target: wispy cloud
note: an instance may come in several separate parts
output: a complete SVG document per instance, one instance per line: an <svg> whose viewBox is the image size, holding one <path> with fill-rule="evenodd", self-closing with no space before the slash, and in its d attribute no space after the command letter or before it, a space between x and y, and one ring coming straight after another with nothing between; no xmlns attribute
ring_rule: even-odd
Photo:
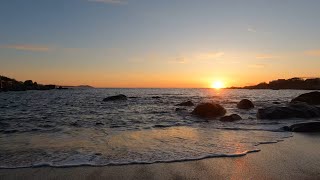
<svg viewBox="0 0 320 180"><path fill-rule="evenodd" d="M257 30L251 27L248 27L247 30L249 32L256 33L257 31Z"/></svg>
<svg viewBox="0 0 320 180"><path fill-rule="evenodd" d="M257 56L256 54L256 59L272 59L279 58L277 56L270 54L258 54Z"/></svg>
<svg viewBox="0 0 320 180"><path fill-rule="evenodd" d="M122 0L87 0L90 2L104 3L109 4L117 4L122 5L127 4L127 2Z"/></svg>
<svg viewBox="0 0 320 180"><path fill-rule="evenodd" d="M46 52L50 50L51 48L45 45L41 45L29 44L14 44L12 45L6 45L0 46L1 48L12 49L25 51L42 52Z"/></svg>
<svg viewBox="0 0 320 180"><path fill-rule="evenodd" d="M265 68L266 66L266 64L253 64L249 65L249 68L253 68L258 69Z"/></svg>
<svg viewBox="0 0 320 180"><path fill-rule="evenodd" d="M184 53L170 54L172 55L151 52L153 53L142 54L142 55L131 56L128 60L128 62L133 63L137 63L158 62L164 62L172 64L186 64L193 63L206 62L204 63L210 62L213 60L219 60L219 58L221 58L226 54L223 52L202 52L188 53Z"/></svg>
<svg viewBox="0 0 320 180"><path fill-rule="evenodd" d="M317 50L313 50L305 51L304 54L308 56L320 57L320 49L315 49Z"/></svg>
<svg viewBox="0 0 320 180"><path fill-rule="evenodd" d="M194 55L195 60L196 59L203 60L210 60L219 58L223 56L224 56L225 53L223 52L208 52L204 53L198 53Z"/></svg>
<svg viewBox="0 0 320 180"><path fill-rule="evenodd" d="M169 63L173 63L184 64L187 62L185 58L183 57L178 57L174 59L169 61Z"/></svg>

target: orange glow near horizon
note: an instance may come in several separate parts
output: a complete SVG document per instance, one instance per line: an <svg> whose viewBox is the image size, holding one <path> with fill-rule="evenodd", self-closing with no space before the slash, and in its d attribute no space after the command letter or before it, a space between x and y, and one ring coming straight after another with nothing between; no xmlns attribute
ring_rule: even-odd
<svg viewBox="0 0 320 180"><path fill-rule="evenodd" d="M223 82L221 81L214 81L211 86L211 88L218 89L225 88L225 86Z"/></svg>
<svg viewBox="0 0 320 180"><path fill-rule="evenodd" d="M27 72L23 71L15 72L4 71L2 75L15 79L19 81L32 80L42 84L53 84L67 86L88 85L99 88L211 88L216 89L234 86L239 87L250 85L255 85L261 82L268 82L276 79L283 78L285 79L294 77L296 74L278 75L280 74L261 73L254 76L250 73L258 73L254 71L245 73L238 73L227 71L204 72L196 69L192 72L188 73L168 72L164 74L161 72L154 73L128 72L119 71L115 72L94 71L89 70L80 72L75 70L70 71L41 69L37 71ZM300 76L307 76L307 74L303 74Z"/></svg>

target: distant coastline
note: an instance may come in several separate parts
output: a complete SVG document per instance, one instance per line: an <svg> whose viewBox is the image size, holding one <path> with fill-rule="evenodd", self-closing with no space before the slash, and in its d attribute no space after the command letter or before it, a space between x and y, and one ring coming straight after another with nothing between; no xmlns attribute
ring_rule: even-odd
<svg viewBox="0 0 320 180"><path fill-rule="evenodd" d="M33 82L32 80L28 80L24 81L25 82L15 80L15 79L4 76L0 76L0 92L13 91L17 91L36 90L45 90L60 89L79 88L94 88L92 87L87 85L73 86L62 86L51 84L46 85L40 84L36 83L38 82Z"/></svg>
<svg viewBox="0 0 320 180"><path fill-rule="evenodd" d="M290 79L281 79L270 81L269 83L263 82L256 85L251 86L237 87L230 87L226 89L268 89L277 90L284 89L303 90L320 90L320 78L302 79L304 78L292 78Z"/></svg>

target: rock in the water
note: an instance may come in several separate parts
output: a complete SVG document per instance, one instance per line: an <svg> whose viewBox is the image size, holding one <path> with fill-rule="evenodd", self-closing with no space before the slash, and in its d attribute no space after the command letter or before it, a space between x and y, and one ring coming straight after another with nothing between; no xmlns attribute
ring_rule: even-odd
<svg viewBox="0 0 320 180"><path fill-rule="evenodd" d="M227 122L231 122L243 119L238 115L236 114L232 114L228 116L224 116L220 118L220 121Z"/></svg>
<svg viewBox="0 0 320 180"><path fill-rule="evenodd" d="M237 104L237 108L242 109L249 109L254 108L254 104L249 100L248 99L244 99L242 100Z"/></svg>
<svg viewBox="0 0 320 180"><path fill-rule="evenodd" d="M177 106L194 106L193 102L191 101L185 101L187 102L183 102L176 105Z"/></svg>
<svg viewBox="0 0 320 180"><path fill-rule="evenodd" d="M18 130L14 129L10 129L8 130L4 130L4 134L9 134L18 132Z"/></svg>
<svg viewBox="0 0 320 180"><path fill-rule="evenodd" d="M160 99L162 97L158 96L153 96L150 98L156 99Z"/></svg>
<svg viewBox="0 0 320 180"><path fill-rule="evenodd" d="M98 126L101 125L105 125L101 122L96 122L97 127Z"/></svg>
<svg viewBox="0 0 320 180"><path fill-rule="evenodd" d="M281 119L300 118L311 118L320 117L320 108L315 106L309 105L305 103L299 102L301 103L292 103L287 106L283 107L275 106L266 107L268 108L259 109L257 114L257 118L262 119Z"/></svg>
<svg viewBox="0 0 320 180"><path fill-rule="evenodd" d="M175 111L186 111L188 109L182 108L176 108Z"/></svg>
<svg viewBox="0 0 320 180"><path fill-rule="evenodd" d="M122 94L118 94L120 95L112 96L108 97L103 99L103 101L114 101L123 100L127 100L127 96L126 96Z"/></svg>
<svg viewBox="0 0 320 180"><path fill-rule="evenodd" d="M320 122L310 122L306 123L302 123L296 124L289 126L289 130L293 132L320 132Z"/></svg>
<svg viewBox="0 0 320 180"><path fill-rule="evenodd" d="M209 118L214 118L225 115L226 111L221 105L213 103L203 103L196 106L196 107L192 112L192 114L197 116L201 118L206 118L211 119Z"/></svg>
<svg viewBox="0 0 320 180"><path fill-rule="evenodd" d="M71 122L70 125L76 127L80 127L80 123L79 125L78 121L74 121L76 122Z"/></svg>
<svg viewBox="0 0 320 180"><path fill-rule="evenodd" d="M320 105L320 92L316 91L313 92L302 94L292 100L291 103L296 102L304 102L311 105Z"/></svg>

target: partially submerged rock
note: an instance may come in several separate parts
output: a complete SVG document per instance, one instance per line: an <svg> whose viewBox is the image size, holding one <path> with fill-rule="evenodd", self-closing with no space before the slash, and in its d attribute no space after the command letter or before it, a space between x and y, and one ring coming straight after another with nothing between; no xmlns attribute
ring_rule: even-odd
<svg viewBox="0 0 320 180"><path fill-rule="evenodd" d="M203 103L196 106L196 108L192 111L191 115L192 114L201 118L205 118L207 119L214 118L225 115L226 111L225 108L218 104L214 103Z"/></svg>
<svg viewBox="0 0 320 180"><path fill-rule="evenodd" d="M110 96L108 97L103 99L103 101L116 101L123 100L127 100L127 96L126 96L122 94L118 94L120 95Z"/></svg>
<svg viewBox="0 0 320 180"><path fill-rule="evenodd" d="M237 108L242 109L250 109L254 108L254 104L249 100L248 99L244 99L242 100L237 104Z"/></svg>
<svg viewBox="0 0 320 180"><path fill-rule="evenodd" d="M296 102L304 102L311 105L320 105L320 92L316 91L313 92L302 94L292 100L291 103Z"/></svg>
<svg viewBox="0 0 320 180"><path fill-rule="evenodd" d="M262 119L281 119L300 118L311 118L320 117L320 108L315 106L309 105L305 103L299 102L301 103L291 103L287 106L272 106L261 109L258 110L257 114L257 118Z"/></svg>
<svg viewBox="0 0 320 180"><path fill-rule="evenodd" d="M283 129L294 132L320 132L320 122L308 122L306 123L301 123L292 125L288 127L284 127Z"/></svg>
<svg viewBox="0 0 320 180"><path fill-rule="evenodd" d="M224 116L220 118L220 121L227 122L231 122L243 119L238 115L236 114L232 114L228 116Z"/></svg>
<svg viewBox="0 0 320 180"><path fill-rule="evenodd" d="M194 106L193 102L191 101L185 101L187 102L183 102L176 105L177 106Z"/></svg>
<svg viewBox="0 0 320 180"><path fill-rule="evenodd" d="M176 108L175 111L186 111L188 109L182 108Z"/></svg>
<svg viewBox="0 0 320 180"><path fill-rule="evenodd" d="M95 125L100 126L100 125L104 125L104 123L100 122L96 122Z"/></svg>
<svg viewBox="0 0 320 180"><path fill-rule="evenodd" d="M75 122L71 122L70 125L76 127L80 127L80 125L78 121L73 121Z"/></svg>

